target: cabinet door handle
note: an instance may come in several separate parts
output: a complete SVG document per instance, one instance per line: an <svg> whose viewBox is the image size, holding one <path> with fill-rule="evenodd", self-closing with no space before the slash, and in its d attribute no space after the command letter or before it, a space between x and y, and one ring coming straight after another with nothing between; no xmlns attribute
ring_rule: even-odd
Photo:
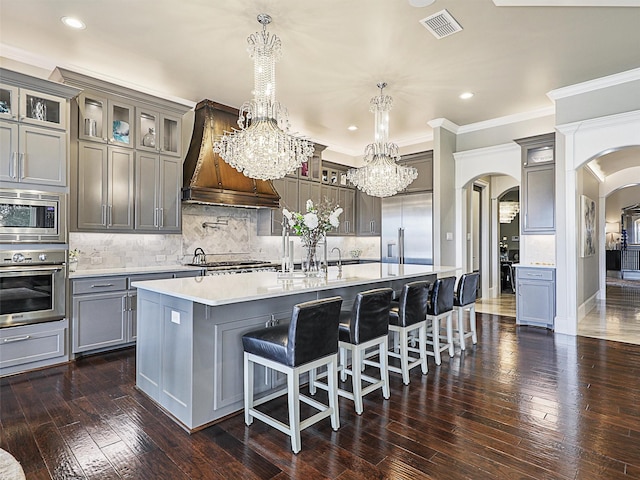
<svg viewBox="0 0 640 480"><path fill-rule="evenodd" d="M11 155L10 163L9 164L9 177L11 178L15 178L15 169L16 171L15 164L16 152L12 152Z"/></svg>
<svg viewBox="0 0 640 480"><path fill-rule="evenodd" d="M93 284L92 283L91 288L105 288L114 286L114 284L110 283L106 283L108 284Z"/></svg>
<svg viewBox="0 0 640 480"><path fill-rule="evenodd" d="M121 304L123 315L126 311L127 313L127 308L126 301L127 297L125 294L121 299Z"/></svg>
<svg viewBox="0 0 640 480"><path fill-rule="evenodd" d="M112 205L108 205L108 226L112 226L113 225L112 216Z"/></svg>
<svg viewBox="0 0 640 480"><path fill-rule="evenodd" d="M10 343L14 342L23 341L30 339L32 337L29 335L23 335L25 336L16 337L12 337L3 339L3 343Z"/></svg>
<svg viewBox="0 0 640 480"><path fill-rule="evenodd" d="M374 233L375 231L375 222L376 221L372 220L370 222L370 233Z"/></svg>
<svg viewBox="0 0 640 480"><path fill-rule="evenodd" d="M106 207L108 207L104 204L102 205L101 206L101 224L106 227L107 226L106 217Z"/></svg>
<svg viewBox="0 0 640 480"><path fill-rule="evenodd" d="M19 153L20 163L19 178L21 179L25 178L25 154L23 153Z"/></svg>
<svg viewBox="0 0 640 480"><path fill-rule="evenodd" d="M161 208L159 210L159 226L161 229L164 225L164 221L163 217L164 215L163 210L165 209Z"/></svg>

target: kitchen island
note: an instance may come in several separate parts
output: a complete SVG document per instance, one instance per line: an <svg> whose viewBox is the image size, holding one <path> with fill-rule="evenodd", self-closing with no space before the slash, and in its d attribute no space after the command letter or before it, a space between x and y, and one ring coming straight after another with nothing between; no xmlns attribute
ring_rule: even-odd
<svg viewBox="0 0 640 480"><path fill-rule="evenodd" d="M136 361L136 385L175 419L183 427L191 433L243 408L243 352L241 338L247 331L288 321L294 304L338 295L343 298L343 308L350 308L357 293L371 288L390 287L398 292L407 281L420 280L432 281L438 276L456 275L455 267L371 263L329 268L328 276L312 278L293 275L284 278L276 272L258 272L224 276L212 276L135 282L131 285L138 288L138 331ZM258 395L279 388L285 380L279 373L265 369L255 373L255 391Z"/></svg>

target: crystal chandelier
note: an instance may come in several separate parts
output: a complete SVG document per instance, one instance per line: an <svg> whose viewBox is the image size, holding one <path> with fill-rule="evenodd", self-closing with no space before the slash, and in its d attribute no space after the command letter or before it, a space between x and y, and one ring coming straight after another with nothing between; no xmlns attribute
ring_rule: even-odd
<svg viewBox="0 0 640 480"><path fill-rule="evenodd" d="M401 166L397 162L400 158L397 145L388 142L389 126L389 112L392 106L392 97L383 94L383 89L388 85L384 82L376 84L380 89L380 95L372 98L370 104L370 111L375 113L375 142L365 147L364 167L350 169L347 173L348 180L361 190L369 195L377 197L386 197L394 195L408 186L411 182L417 178L417 170L413 167Z"/></svg>
<svg viewBox="0 0 640 480"><path fill-rule="evenodd" d="M500 223L511 223L520 210L519 202L513 201L501 201L499 204L499 219Z"/></svg>
<svg viewBox="0 0 640 480"><path fill-rule="evenodd" d="M263 180L278 179L293 171L314 154L314 146L312 142L295 136L289 133L290 126L287 109L275 100L275 64L281 55L281 40L275 35L270 35L266 30L267 25L271 23L271 17L266 14L261 14L256 18L263 27L262 32L256 32L248 37L248 52L254 60L254 98L241 106L238 120L239 130L235 129L231 132L226 132L214 145L213 150L229 164L248 177Z"/></svg>

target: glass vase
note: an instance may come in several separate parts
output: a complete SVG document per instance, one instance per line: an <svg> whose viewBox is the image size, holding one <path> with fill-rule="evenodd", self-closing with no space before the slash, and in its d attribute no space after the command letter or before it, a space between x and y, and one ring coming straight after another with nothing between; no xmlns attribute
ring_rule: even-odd
<svg viewBox="0 0 640 480"><path fill-rule="evenodd" d="M305 245L304 253L302 260L302 271L306 276L311 277L319 276L320 272L320 265L317 256L317 243L312 245Z"/></svg>

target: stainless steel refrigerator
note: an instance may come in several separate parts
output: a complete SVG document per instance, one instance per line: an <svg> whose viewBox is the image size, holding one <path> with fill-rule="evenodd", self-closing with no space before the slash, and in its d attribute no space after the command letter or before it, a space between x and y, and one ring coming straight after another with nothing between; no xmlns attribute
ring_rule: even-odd
<svg viewBox="0 0 640 480"><path fill-rule="evenodd" d="M382 199L382 210L381 259L382 263L398 263L433 264L433 202L432 193L418 193L398 195Z"/></svg>

